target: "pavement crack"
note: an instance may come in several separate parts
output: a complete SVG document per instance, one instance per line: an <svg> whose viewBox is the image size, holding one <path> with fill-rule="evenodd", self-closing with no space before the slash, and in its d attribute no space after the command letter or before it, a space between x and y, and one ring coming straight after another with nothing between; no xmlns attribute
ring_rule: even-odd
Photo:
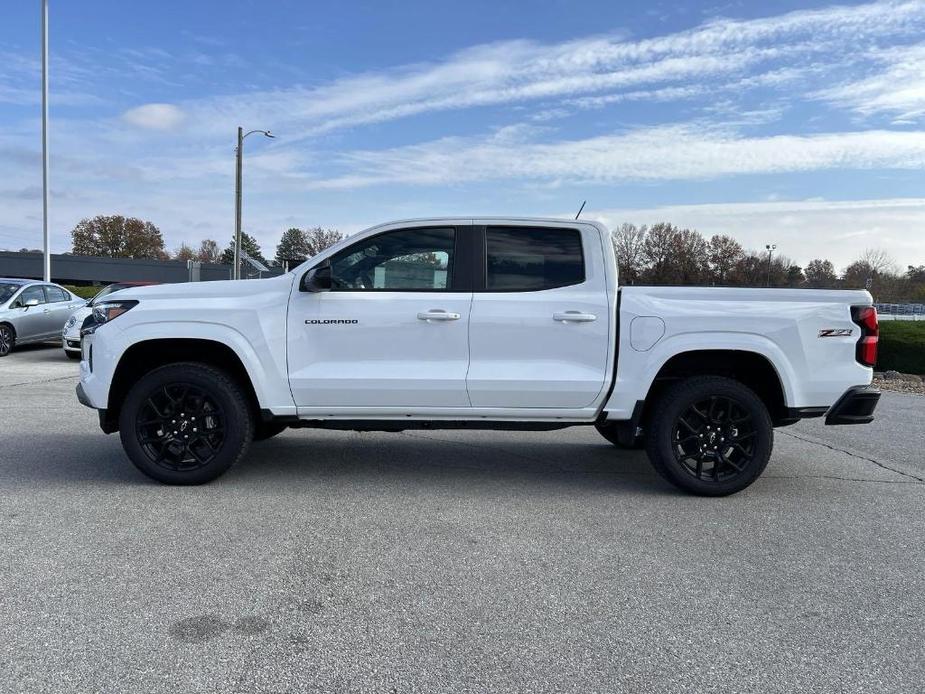
<svg viewBox="0 0 925 694"><path fill-rule="evenodd" d="M34 381L30 381L8 384L1 386L4 388L14 387L28 385L34 385L59 381L66 380L72 380L76 377L72 376L63 376L65 377L60 377L41 380Z"/></svg>
<svg viewBox="0 0 925 694"><path fill-rule="evenodd" d="M911 473L898 469L892 467L872 458L865 456L822 442L797 435L791 432L783 431L776 432L807 443L824 447L834 451L842 453L851 457L871 463L883 469L914 480L916 484L921 484L925 483L925 478L920 477Z"/></svg>

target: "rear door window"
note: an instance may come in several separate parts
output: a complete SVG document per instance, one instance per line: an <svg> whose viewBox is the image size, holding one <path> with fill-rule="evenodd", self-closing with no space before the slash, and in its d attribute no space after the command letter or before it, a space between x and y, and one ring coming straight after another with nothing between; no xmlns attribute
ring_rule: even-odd
<svg viewBox="0 0 925 694"><path fill-rule="evenodd" d="M585 271L580 232L575 229L564 229L537 227L487 227L486 232L486 290L491 291L536 291L578 284L585 280Z"/></svg>
<svg viewBox="0 0 925 694"><path fill-rule="evenodd" d="M52 286L44 286L48 303L65 302L70 300L70 298L66 291L58 287Z"/></svg>

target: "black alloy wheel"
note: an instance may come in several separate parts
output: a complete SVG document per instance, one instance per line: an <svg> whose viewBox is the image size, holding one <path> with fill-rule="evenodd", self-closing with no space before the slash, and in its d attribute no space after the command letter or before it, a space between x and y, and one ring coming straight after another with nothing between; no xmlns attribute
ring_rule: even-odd
<svg viewBox="0 0 925 694"><path fill-rule="evenodd" d="M738 492L752 484L762 473L769 460L773 444L773 428L767 407L751 389L736 380L715 376L698 376L679 381L664 391L646 417L646 450L654 468L672 484L691 493L709 496L722 496Z"/></svg>
<svg viewBox="0 0 925 694"><path fill-rule="evenodd" d="M217 478L244 456L253 437L254 423L252 408L239 383L227 373L208 364L185 362L162 366L146 374L131 388L123 401L119 416L120 435L125 451L136 466L149 477L168 484L201 484Z"/></svg>
<svg viewBox="0 0 925 694"><path fill-rule="evenodd" d="M225 442L225 417L220 405L204 390L186 382L174 382L159 387L148 396L136 415L135 428L139 444L152 463L171 471L189 471L198 469L212 462Z"/></svg>
<svg viewBox="0 0 925 694"><path fill-rule="evenodd" d="M711 396L693 403L677 417L672 435L675 458L680 467L699 480L709 479L715 482L725 482L743 474L753 462L756 454L756 430L753 418L746 407L732 396Z"/></svg>

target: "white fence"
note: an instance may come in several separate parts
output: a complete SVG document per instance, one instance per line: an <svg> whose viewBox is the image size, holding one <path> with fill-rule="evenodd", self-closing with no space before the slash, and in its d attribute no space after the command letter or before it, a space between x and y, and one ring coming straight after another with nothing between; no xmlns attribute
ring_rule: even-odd
<svg viewBox="0 0 925 694"><path fill-rule="evenodd" d="M877 310L878 319L882 321L898 320L917 321L925 321L925 304L883 304L875 303L874 305Z"/></svg>

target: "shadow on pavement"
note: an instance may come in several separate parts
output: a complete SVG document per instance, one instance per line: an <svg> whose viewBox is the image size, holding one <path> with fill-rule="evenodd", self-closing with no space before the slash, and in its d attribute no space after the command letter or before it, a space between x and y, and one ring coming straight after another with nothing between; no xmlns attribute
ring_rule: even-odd
<svg viewBox="0 0 925 694"><path fill-rule="evenodd" d="M642 452L618 450L606 443L598 444L541 441L530 442L495 433L490 440L440 439L435 432L410 432L402 434L359 434L340 432L288 432L272 440L253 444L246 458L216 482L240 488L277 486L315 488L319 483L382 480L423 486L456 483L515 480L546 486L550 484L572 489L607 487L609 491L660 494L675 492L653 471ZM15 484L101 483L160 486L137 471L123 452L118 436L90 433L78 435L43 434L40 444L25 445L10 437L0 438L4 453L0 461L0 487Z"/></svg>

